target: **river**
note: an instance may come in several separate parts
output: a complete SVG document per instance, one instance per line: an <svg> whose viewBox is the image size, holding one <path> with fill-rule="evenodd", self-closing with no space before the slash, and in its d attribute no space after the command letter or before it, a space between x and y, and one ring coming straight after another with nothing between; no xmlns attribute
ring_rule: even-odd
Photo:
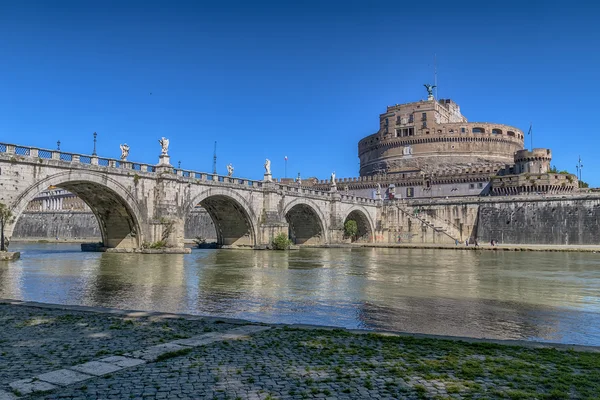
<svg viewBox="0 0 600 400"><path fill-rule="evenodd" d="M427 249L386 249L364 248L340 249L304 249L286 252L239 250L195 250L189 255L159 255L83 253L76 244L35 244L13 243L10 251L21 251L21 260L14 262L0 262L0 297L41 302L232 317L264 322L317 324L345 327L459 336L530 340L591 345L600 345L600 254L573 253L463 251Z"/></svg>

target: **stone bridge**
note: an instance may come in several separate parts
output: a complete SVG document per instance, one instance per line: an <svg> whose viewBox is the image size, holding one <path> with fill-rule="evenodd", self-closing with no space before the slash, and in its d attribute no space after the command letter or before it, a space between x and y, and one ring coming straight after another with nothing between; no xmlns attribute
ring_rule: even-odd
<svg viewBox="0 0 600 400"><path fill-rule="evenodd" d="M162 155L159 164L153 165L11 144L0 143L0 201L10 207L17 219L37 194L51 186L63 188L77 195L89 206L99 222L104 247L111 249L135 250L161 242L171 248L182 249L184 245L184 220L194 207L200 205L208 211L215 225L219 245L223 246L256 248L269 244L278 233L285 232L296 244L305 245L333 244L344 241L343 226L347 219L357 220L360 238L365 241L374 241L377 217L382 204L376 200L353 197L338 192L335 187L325 191L307 187L284 185L272 180L269 174L261 181L191 171L175 168L168 163L168 156ZM16 222L6 225L5 234L10 238Z"/></svg>

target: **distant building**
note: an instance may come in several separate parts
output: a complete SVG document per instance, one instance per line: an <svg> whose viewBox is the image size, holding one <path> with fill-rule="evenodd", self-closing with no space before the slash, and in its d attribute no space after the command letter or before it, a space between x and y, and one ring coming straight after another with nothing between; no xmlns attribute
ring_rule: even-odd
<svg viewBox="0 0 600 400"><path fill-rule="evenodd" d="M31 201L28 206L26 211L33 212L35 211L42 212L79 211L84 212L91 212L90 208L78 197L72 193L63 189L51 187L47 190L42 192Z"/></svg>

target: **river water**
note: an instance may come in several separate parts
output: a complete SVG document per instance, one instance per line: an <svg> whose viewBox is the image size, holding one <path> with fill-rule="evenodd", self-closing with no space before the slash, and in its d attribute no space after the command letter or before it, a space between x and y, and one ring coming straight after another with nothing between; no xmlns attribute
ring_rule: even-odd
<svg viewBox="0 0 600 400"><path fill-rule="evenodd" d="M305 249L287 252L239 250L194 250L190 255L159 255L82 253L76 244L30 244L12 243L11 251L21 251L21 259L13 263L0 262L0 297L41 302L172 312L231 317L267 322L303 323L459 336L531 340L592 345L600 345L600 254L573 253L463 251L427 249Z"/></svg>

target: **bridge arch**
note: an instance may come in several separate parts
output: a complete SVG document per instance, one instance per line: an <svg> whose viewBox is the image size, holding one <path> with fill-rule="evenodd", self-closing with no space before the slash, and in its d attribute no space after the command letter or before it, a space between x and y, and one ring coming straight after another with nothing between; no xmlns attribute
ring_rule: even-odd
<svg viewBox="0 0 600 400"><path fill-rule="evenodd" d="M282 211L282 219L286 221L289 225L289 236L295 244L321 244L328 243L328 230L327 221L318 204L311 199L301 198L296 198L286 205Z"/></svg>
<svg viewBox="0 0 600 400"><path fill-rule="evenodd" d="M114 248L140 248L144 237L142 226L144 220L143 215L136 200L131 191L115 180L105 174L92 171L65 171L47 177L30 186L16 198L12 205L12 210L17 220L30 202L41 192L52 186L64 189L76 195L87 204L98 221L104 247ZM7 230L7 236L11 237L16 221Z"/></svg>
<svg viewBox="0 0 600 400"><path fill-rule="evenodd" d="M253 247L258 244L258 233L257 228L258 220L251 204L247 199L235 190L227 188L211 187L194 196L185 209L185 219L195 206L200 205L207 211L211 218L215 227L217 238L217 244L220 246Z"/></svg>
<svg viewBox="0 0 600 400"><path fill-rule="evenodd" d="M369 214L364 207L358 206L354 206L349 209L346 217L344 220L344 224L349 220L353 220L357 222L358 232L358 237L357 241L365 241L370 243L374 241L375 230L375 226L374 222Z"/></svg>

